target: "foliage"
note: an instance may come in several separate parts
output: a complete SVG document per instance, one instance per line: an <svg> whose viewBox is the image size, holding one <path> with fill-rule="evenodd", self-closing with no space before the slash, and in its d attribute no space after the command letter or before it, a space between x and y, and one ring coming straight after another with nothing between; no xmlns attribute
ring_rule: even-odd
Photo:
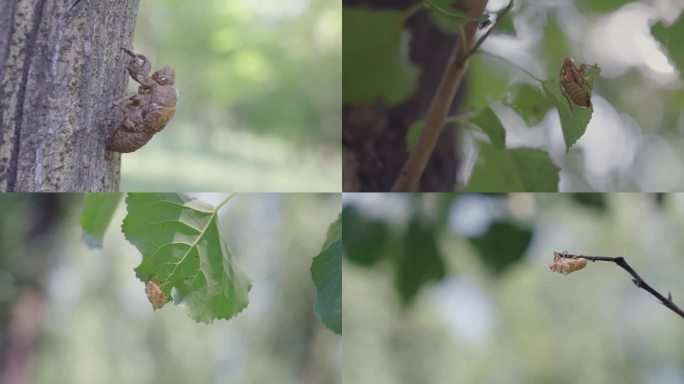
<svg viewBox="0 0 684 384"><path fill-rule="evenodd" d="M592 119L595 106L581 107L570 102L559 86L559 70L565 57L574 57L578 64L589 61L578 52L578 47L598 46L601 42L593 37L605 28L618 28L607 21L614 14L624 17L629 11L625 0L613 0L604 2L580 1L577 6L584 13L571 14L564 9L551 6L532 7L524 3L518 4L497 26L488 39L496 40L496 44L486 45L469 61L465 79L459 91L462 112L446 119L466 127L475 126L489 137L483 142L479 134L465 144L477 146L482 159L476 164L491 163L493 158L506 160L512 156L505 144L527 150L524 167L507 166L503 172L493 167L475 169L464 190L481 191L482 179L501 179L502 172L511 180L532 179L536 182L518 183L509 188L503 179L496 187L483 190L557 191L562 169L575 180L598 179L590 172L606 168L604 164L586 163L580 168L573 159L582 159L588 146L597 152L601 136L613 135L617 144L630 139L635 141L633 152L625 156L627 162L636 156L635 151L649 143L638 141L643 133L620 132L603 131L585 135ZM417 12L429 12L429 21L446 33L458 34L466 18L450 1L425 1L400 11L378 10L374 8L353 8L353 16L345 19L345 50L344 87L351 89L366 85L364 98L344 98L344 102L365 102L390 101L393 105L416 95L415 75L406 73L398 80L399 72L392 68L403 65L406 69L411 63L407 43L400 35L409 33L405 23L401 32L395 26ZM637 64L622 57L590 65L585 74L587 90L608 114L628 105L633 109L623 111L644 124L660 124L664 129L676 126L684 95L674 81L652 81L645 63ZM678 43L684 35L684 17L680 16L675 23L669 24L659 20L652 24L651 32L674 66L682 72L684 65L684 45ZM540 37L532 42L516 35L515 25L532 18L542 21L527 26ZM412 151L422 128L422 118L410 123L405 137L406 149ZM520 130L518 120L546 137L517 136L512 140L505 136ZM623 166L614 165L611 171L619 174L621 186L639 177L635 173L622 172ZM557 149L554 123L559 125L566 153L552 153ZM566 17L586 23L586 29L578 30L567 26L570 22ZM616 72L635 66L642 72L627 71L624 78L615 79ZM684 143L676 132L677 140L662 137L673 146ZM649 169L655 169L658 159L651 158L647 161ZM662 115L645 104L664 107ZM584 56L603 57L584 48ZM381 31L392 34L392 39L380 39ZM393 15L392 21L380 21L388 12ZM384 76L373 76L374 83L364 80L375 73ZM370 42L374 45L372 49L361 49ZM611 124L624 125L619 117ZM488 26L482 24L478 36ZM424 105L429 105L430 100L419 100ZM348 67L346 63L365 63ZM489 9L482 17L493 15ZM347 25L354 31L346 34ZM554 115L558 116L560 124L555 123ZM604 79L600 73L610 71ZM665 72L662 66L655 71ZM478 152L476 147L468 153ZM592 158L600 157L592 152Z"/></svg>
<svg viewBox="0 0 684 384"><path fill-rule="evenodd" d="M187 304L191 317L198 322L209 323L216 319L231 319L248 305L248 293L251 287L250 279L240 270L219 228L218 210L236 194L230 195L215 207L198 199L177 193L129 193L126 198L127 214L122 224L121 229L127 240L142 253L142 262L135 270L137 278L146 284L146 292L155 309L159 309L173 299L176 304L183 302ZM339 219L330 226L327 238L319 255L314 258L311 268L313 281L318 291L315 310L323 323L336 333L341 334L341 277L342 227ZM101 246L104 232L120 200L120 194L88 194L85 198L81 219L85 242L96 242Z"/></svg>
<svg viewBox="0 0 684 384"><path fill-rule="evenodd" d="M208 323L215 319L229 319L246 307L248 302L247 294L251 287L249 279L240 271L229 249L220 235L216 208L204 202L179 194L144 194L130 193L126 199L128 214L124 220L122 230L127 240L137 247L143 257L142 263L135 269L137 277L144 282L154 279L158 279L158 284L168 301L172 298L172 288L176 289L180 301L184 301L189 307L190 315L195 321Z"/></svg>
<svg viewBox="0 0 684 384"><path fill-rule="evenodd" d="M416 84L418 73L417 68L408 61L406 43L408 39L408 33L403 30L404 12L398 11L379 11L369 12L363 9L344 7L343 12L343 17L345 25L343 29L343 79L350 79L343 84L343 102L352 103L373 102L379 98L389 104L394 104L404 101L412 92Z"/></svg>
<svg viewBox="0 0 684 384"><path fill-rule="evenodd" d="M327 237L320 253L313 260L311 268L311 273L313 281L317 289L317 295L314 310L323 323L330 329L338 334L342 334L342 222L339 216L336 221L331 224L328 230Z"/></svg>
<svg viewBox="0 0 684 384"><path fill-rule="evenodd" d="M502 201L506 196L458 194L443 194L435 195L422 194L418 195L403 195L393 201L398 205L404 204L413 207L413 213L404 221L397 222L388 216L382 218L372 217L363 208L364 204L355 204L353 199L343 207L342 219L345 230L343 241L345 257L353 263L367 268L376 267L384 261L393 267L395 287L398 295L404 304L411 304L423 287L432 282L440 281L448 276L445 252L441 248L441 239L449 232L447 227L450 208L465 197L464 202L476 195L494 201ZM501 275L523 258L532 238L532 230L522 223L506 218L502 218L491 222L485 232L464 238L475 247L484 267L494 277Z"/></svg>
<svg viewBox="0 0 684 384"><path fill-rule="evenodd" d="M109 225L121 198L121 193L90 193L85 196L83 210L80 219L80 224L83 229L83 240L90 248L98 247L102 247L104 233Z"/></svg>

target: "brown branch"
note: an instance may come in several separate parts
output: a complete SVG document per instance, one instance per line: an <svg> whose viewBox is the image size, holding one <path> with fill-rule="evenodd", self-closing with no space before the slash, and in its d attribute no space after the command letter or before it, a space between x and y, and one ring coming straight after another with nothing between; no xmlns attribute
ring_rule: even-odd
<svg viewBox="0 0 684 384"><path fill-rule="evenodd" d="M494 24L475 44L471 44L474 39L479 23L473 20L467 22L464 29L452 51L448 62L425 118L425 123L414 148L394 183L392 192L409 192L416 191L421 177L433 152L440 134L443 128L445 120L466 69L468 60L512 7L514 1L510 0L508 5L500 12ZM486 6L487 1L483 0L468 9L466 13L469 18L473 19L482 14Z"/></svg>
<svg viewBox="0 0 684 384"><path fill-rule="evenodd" d="M660 300L661 303L671 310L678 314L684 319L684 310L674 304L670 293L668 293L668 297L666 298L654 289L641 278L638 274L626 261L623 257L608 257L596 256L574 255L569 254L566 252L553 252L561 257L566 258L583 258L593 262L598 261L608 261L616 264L628 272L632 277L632 281L636 286L645 290Z"/></svg>

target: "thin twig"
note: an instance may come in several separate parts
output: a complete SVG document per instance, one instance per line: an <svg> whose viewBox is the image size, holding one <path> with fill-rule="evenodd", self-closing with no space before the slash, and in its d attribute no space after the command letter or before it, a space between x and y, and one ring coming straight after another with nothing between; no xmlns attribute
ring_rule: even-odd
<svg viewBox="0 0 684 384"><path fill-rule="evenodd" d="M509 5L500 12L495 23L475 44L471 46L480 22L468 21L464 26L465 33L461 33L457 42L452 51L448 62L427 113L425 123L414 148L394 183L392 192L409 192L416 191L420 180L435 147L454 97L467 67L468 59L500 21L512 7L514 1L510 0ZM466 11L469 18L474 18L482 14L486 5L486 1L482 0Z"/></svg>
<svg viewBox="0 0 684 384"><path fill-rule="evenodd" d="M567 258L583 258L593 262L598 261L608 261L616 264L628 272L633 278L632 280L636 286L647 291L660 300L661 303L671 310L678 314L684 319L684 310L674 304L670 292L667 298L662 295L645 282L638 274L626 261L623 257L608 257L596 256L574 255L569 254L566 252L556 252L560 257Z"/></svg>

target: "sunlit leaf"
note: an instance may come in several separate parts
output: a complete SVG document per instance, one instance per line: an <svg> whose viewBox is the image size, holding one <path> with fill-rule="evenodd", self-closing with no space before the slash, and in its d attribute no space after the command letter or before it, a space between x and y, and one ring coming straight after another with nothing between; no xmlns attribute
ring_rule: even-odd
<svg viewBox="0 0 684 384"><path fill-rule="evenodd" d="M121 193L89 193L85 195L83 211L80 217L80 223L83 230L83 240L90 248L98 247L102 247L104 234L111 221L112 217L118 206L121 199Z"/></svg>
<svg viewBox="0 0 684 384"><path fill-rule="evenodd" d="M558 191L559 173L560 169L550 160L548 153L538 149L529 148L501 149L491 144L481 142L479 156L471 177L468 183L462 191L473 192L553 192Z"/></svg>
<svg viewBox="0 0 684 384"><path fill-rule="evenodd" d="M343 101L351 103L367 103L381 100L387 104L395 104L406 100L413 92L416 86L419 72L418 68L410 63L408 56L408 32L404 29L405 13L400 11L385 11L348 7L343 7Z"/></svg>
<svg viewBox="0 0 684 384"><path fill-rule="evenodd" d="M552 106L551 100L537 87L529 84L515 84L509 91L505 104L514 109L523 119L529 126L537 125L543 118Z"/></svg>
<svg viewBox="0 0 684 384"><path fill-rule="evenodd" d="M342 222L340 216L329 227L326 240L320 253L314 259L311 268L312 278L317 290L316 302L314 310L317 315L326 326L334 332L342 335Z"/></svg>
<svg viewBox="0 0 684 384"><path fill-rule="evenodd" d="M172 288L175 288L181 300L187 304L192 318L199 322L208 323L215 319L228 319L234 316L248 305L248 292L251 286L249 279L240 271L228 247L220 234L216 208L208 204L181 194L129 193L126 200L128 212L121 229L127 240L137 247L143 258L142 263L135 269L137 277L144 282L155 279L168 301L171 297Z"/></svg>
<svg viewBox="0 0 684 384"><path fill-rule="evenodd" d="M506 132L498 117L491 108L485 108L475 117L469 121L482 129L482 131L488 135L492 144L501 149L505 148L505 144Z"/></svg>
<svg viewBox="0 0 684 384"><path fill-rule="evenodd" d="M566 149L569 150L585 132L593 112L593 106L589 107L581 107L571 102L562 92L560 86L558 77L551 80L547 80L542 82L543 89L553 104L558 108ZM592 89L594 80L600 72L599 66L591 66L587 72L587 82L590 90Z"/></svg>
<svg viewBox="0 0 684 384"><path fill-rule="evenodd" d="M654 38L660 42L667 52L673 63L679 69L680 73L684 73L684 44L682 44L681 40L684 35L684 16L680 15L677 21L673 24L669 26L665 27L661 21L651 27L651 32Z"/></svg>
<svg viewBox="0 0 684 384"><path fill-rule="evenodd" d="M466 74L467 94L463 105L474 110L480 110L489 107L492 101L499 100L504 96L508 86L508 76L506 71L508 66L497 60L480 55L474 55L470 61Z"/></svg>

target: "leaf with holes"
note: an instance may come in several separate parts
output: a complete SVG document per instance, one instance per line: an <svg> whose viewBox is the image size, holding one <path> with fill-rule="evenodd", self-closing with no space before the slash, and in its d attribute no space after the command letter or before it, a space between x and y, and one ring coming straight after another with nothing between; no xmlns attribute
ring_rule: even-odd
<svg viewBox="0 0 684 384"><path fill-rule="evenodd" d="M216 319L228 319L234 316L248 305L248 292L251 286L249 279L240 271L229 249L220 234L216 208L199 200L180 194L130 193L126 200L128 213L122 225L122 230L127 240L137 247L143 257L142 263L135 269L137 277L144 282L155 281L168 302L174 287L179 298L187 304L191 317L198 322L208 323ZM154 308L160 308L162 303L156 303Z"/></svg>
<svg viewBox="0 0 684 384"><path fill-rule="evenodd" d="M342 244L342 222L339 216L336 221L331 224L328 230L327 237L320 253L314 259L311 268L312 278L317 290L317 294L315 306L315 312L321 320L329 329L338 334L342 333Z"/></svg>

